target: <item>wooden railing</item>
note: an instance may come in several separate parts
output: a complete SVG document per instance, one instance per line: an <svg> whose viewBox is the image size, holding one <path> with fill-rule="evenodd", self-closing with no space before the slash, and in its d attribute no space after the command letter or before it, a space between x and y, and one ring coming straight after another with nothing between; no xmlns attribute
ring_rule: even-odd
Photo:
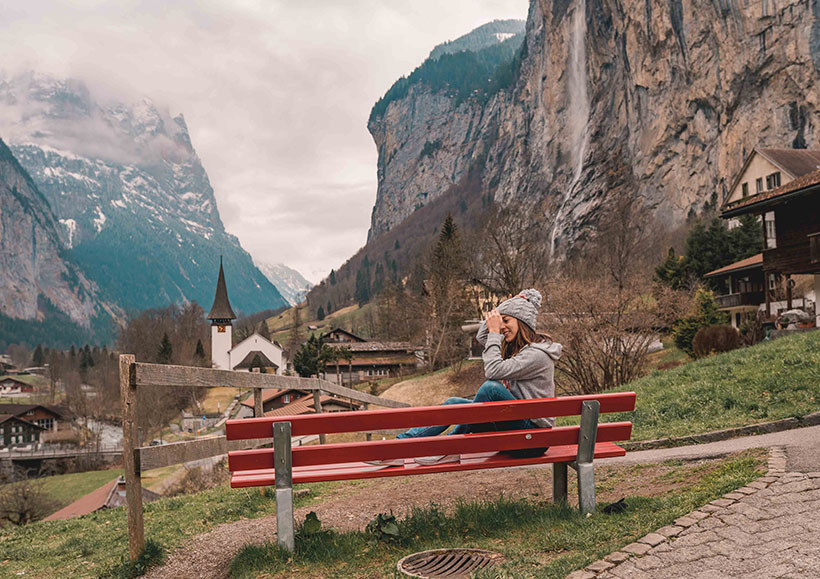
<svg viewBox="0 0 820 579"><path fill-rule="evenodd" d="M228 442L224 435L157 446L139 446L137 423L137 388L147 386L180 387L228 387L254 390L254 416L262 416L262 390L269 388L290 388L313 392L316 411L321 412L320 397L322 393L330 393L363 403L392 408L408 407L408 404L357 391L322 379L294 377L193 367L136 363L133 355L125 354L120 356L119 366L123 432L123 457L129 536L129 557L135 561L144 550L144 534L141 477L141 472L152 469L225 454L230 450L238 450L272 443L272 438L253 441Z"/></svg>
<svg viewBox="0 0 820 579"><path fill-rule="evenodd" d="M760 291L755 292L747 292L732 294L717 296L715 298L718 308L726 308L742 306L757 306L765 301L765 297L764 292Z"/></svg>

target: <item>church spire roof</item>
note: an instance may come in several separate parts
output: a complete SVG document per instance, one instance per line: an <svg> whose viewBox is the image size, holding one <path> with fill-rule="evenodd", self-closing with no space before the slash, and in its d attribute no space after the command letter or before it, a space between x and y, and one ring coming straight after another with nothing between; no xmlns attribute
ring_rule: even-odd
<svg viewBox="0 0 820 579"><path fill-rule="evenodd" d="M222 262L222 256L220 256L220 266L216 291L214 301L210 312L207 319L216 320L232 320L237 318L233 311L229 302Z"/></svg>

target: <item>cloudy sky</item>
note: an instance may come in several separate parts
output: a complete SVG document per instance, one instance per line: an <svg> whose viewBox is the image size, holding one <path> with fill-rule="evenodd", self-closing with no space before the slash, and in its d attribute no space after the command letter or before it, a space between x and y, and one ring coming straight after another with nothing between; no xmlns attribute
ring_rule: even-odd
<svg viewBox="0 0 820 579"><path fill-rule="evenodd" d="M99 0L4 2L0 9L0 66L10 73L26 67L85 80L96 91L141 93L185 115L193 142L210 177L225 226L258 261L285 262L315 283L365 244L371 209L376 197L376 149L365 126L372 104L400 77L419 65L436 44L456 38L493 19L526 18L528 0L225 0L221 1L157 0L103 2Z"/></svg>

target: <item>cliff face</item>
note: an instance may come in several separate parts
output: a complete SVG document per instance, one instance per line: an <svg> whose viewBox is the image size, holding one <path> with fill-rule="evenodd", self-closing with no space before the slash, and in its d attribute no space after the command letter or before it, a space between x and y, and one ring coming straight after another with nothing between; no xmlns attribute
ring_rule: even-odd
<svg viewBox="0 0 820 579"><path fill-rule="evenodd" d="M513 85L484 102L457 102L444 91L436 92L422 84L412 87L405 98L391 102L382 116L371 120L371 129L379 151L379 189L372 219L371 237L391 229L417 208L461 181L470 165L482 165L481 192L503 202L523 200L542 210L552 225L551 243L557 258L565 255L573 242L594 226L609 189L612 172L626 166L632 189L656 210L657 218L669 227L683 222L689 213L712 201L721 202L735 173L754 146L817 148L818 104L818 72L820 68L820 10L817 0L743 2L732 0L532 0L523 49ZM421 155L426 143L439 143L431 155Z"/></svg>
<svg viewBox="0 0 820 579"><path fill-rule="evenodd" d="M0 80L0 134L6 135L11 149L50 204L58 221L57 230L66 252L97 285L103 298L129 312L195 300L205 307L212 302L219 256L223 254L233 307L246 313L285 306L285 299L255 265L236 237L227 233L221 221L210 181L191 143L183 117L173 117L145 97L132 103L98 100L81 82L28 73Z"/></svg>
<svg viewBox="0 0 820 579"><path fill-rule="evenodd" d="M45 314L42 299L44 298L78 325L88 328L97 311L96 289L63 253L58 232L58 227L48 203L5 144L0 139L0 266L3 290L0 294L0 314L17 319L42 319Z"/></svg>

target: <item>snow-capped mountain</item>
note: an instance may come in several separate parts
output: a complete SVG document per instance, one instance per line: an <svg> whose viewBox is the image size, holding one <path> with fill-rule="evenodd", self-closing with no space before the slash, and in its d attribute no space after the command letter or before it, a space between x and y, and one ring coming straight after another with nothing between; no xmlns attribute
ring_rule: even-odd
<svg viewBox="0 0 820 579"><path fill-rule="evenodd" d="M256 263L257 266L267 278L275 286L290 305L295 305L302 302L313 285L296 270L289 267L281 263L276 264Z"/></svg>
<svg viewBox="0 0 820 579"><path fill-rule="evenodd" d="M287 305L271 282L258 270L235 236L225 232L207 174L193 148L183 116L173 116L146 97L132 102L113 102L97 99L82 82L33 73L9 77L0 76L0 134L47 199L58 222L63 245L88 278L96 282L103 297L130 312L194 299L207 309L213 297L219 257L223 254L230 299L235 309L248 313Z"/></svg>

